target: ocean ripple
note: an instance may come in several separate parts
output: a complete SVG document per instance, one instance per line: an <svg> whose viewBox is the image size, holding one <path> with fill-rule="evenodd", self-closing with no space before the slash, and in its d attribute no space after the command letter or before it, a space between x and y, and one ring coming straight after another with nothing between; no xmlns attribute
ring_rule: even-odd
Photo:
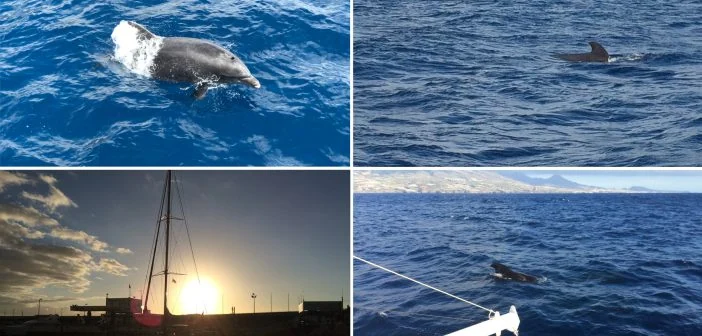
<svg viewBox="0 0 702 336"><path fill-rule="evenodd" d="M354 254L481 305L504 312L515 304L521 319L520 335L702 335L702 294L699 284L702 279L702 197L698 194L614 194L542 195L358 194L354 196ZM444 335L485 320L487 312L355 260L354 265L354 333L360 335ZM493 278L493 269L488 266L494 261L499 261L517 270L540 277L539 284L498 281Z"/></svg>
<svg viewBox="0 0 702 336"><path fill-rule="evenodd" d="M667 4L656 1L633 2L629 1L517 1L471 2L448 0L426 1L354 0L354 161L358 166L698 166L702 164L702 141L690 136L702 133L702 128L694 122L702 110L702 39L701 2L690 0ZM553 53L588 52L591 39L601 42L612 56L609 64L568 63L552 57Z"/></svg>
<svg viewBox="0 0 702 336"><path fill-rule="evenodd" d="M208 3L193 0L162 3L150 1L122 1L110 2L30 0L0 2L0 141L0 166L38 166L49 165L72 166L229 166L302 165L329 166L348 165L350 160L349 65L349 2L336 0L320 1L292 0L268 1L220 1ZM160 36L185 36L211 40L240 56L263 86L257 91L240 85L214 87L200 102L190 98L194 85L159 82L132 73L114 59L110 33L121 20L134 20Z"/></svg>

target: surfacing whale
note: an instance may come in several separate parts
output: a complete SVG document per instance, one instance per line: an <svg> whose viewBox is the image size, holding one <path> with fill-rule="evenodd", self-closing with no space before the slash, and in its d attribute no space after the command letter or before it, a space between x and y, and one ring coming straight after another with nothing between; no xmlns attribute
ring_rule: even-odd
<svg viewBox="0 0 702 336"><path fill-rule="evenodd" d="M554 54L553 56L557 58L573 62L605 62L605 63L609 61L609 54L602 45L596 42L592 41L588 43L591 47L591 52L587 53L569 54Z"/></svg>
<svg viewBox="0 0 702 336"><path fill-rule="evenodd" d="M536 277L518 272L512 270L508 267L502 264L497 262L493 262L491 267L495 269L495 276L501 279L507 280L511 280L515 281L536 283L538 280Z"/></svg>

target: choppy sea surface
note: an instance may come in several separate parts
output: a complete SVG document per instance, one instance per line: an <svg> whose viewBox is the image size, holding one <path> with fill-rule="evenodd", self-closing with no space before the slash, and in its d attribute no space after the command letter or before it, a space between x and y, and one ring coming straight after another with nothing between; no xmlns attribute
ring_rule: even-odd
<svg viewBox="0 0 702 336"><path fill-rule="evenodd" d="M349 89L349 2L340 0L192 1L159 2L155 1L35 1L5 1L0 4L0 165L123 166L145 165L152 166L255 166L304 165L327 166L348 165L350 160ZM231 51L241 58L262 85L258 90L242 85L219 86L210 90L202 100L193 100L194 84L161 82L135 73L116 60L112 32L122 19L138 22L157 35L191 37L209 40Z"/></svg>
<svg viewBox="0 0 702 336"><path fill-rule="evenodd" d="M354 162L360 166L701 166L702 160L702 22L699 18L702 7L700 1L544 1L476 1L440 0L431 1L357 0L354 5ZM587 41L599 41L610 53L610 63L571 63L551 57L553 53L583 53L591 51Z"/></svg>
<svg viewBox="0 0 702 336"><path fill-rule="evenodd" d="M481 305L504 313L514 304L521 319L519 336L538 335L702 335L702 194L563 194L537 195L357 194L354 198L354 254ZM488 319L487 312L355 260L354 265L354 329L356 335L443 335ZM537 284L496 280L490 263L498 261L518 271L540 278Z"/></svg>

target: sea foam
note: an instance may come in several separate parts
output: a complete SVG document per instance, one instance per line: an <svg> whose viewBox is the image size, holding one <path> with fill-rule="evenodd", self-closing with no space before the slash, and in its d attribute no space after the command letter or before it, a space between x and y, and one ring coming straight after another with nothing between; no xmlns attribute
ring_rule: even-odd
<svg viewBox="0 0 702 336"><path fill-rule="evenodd" d="M126 66L132 72L144 76L151 77L150 70L153 65L153 61L162 45L163 38L158 36L152 39L148 39L139 35L139 31L123 20L114 29L111 35L112 40L115 44L114 55L115 59Z"/></svg>

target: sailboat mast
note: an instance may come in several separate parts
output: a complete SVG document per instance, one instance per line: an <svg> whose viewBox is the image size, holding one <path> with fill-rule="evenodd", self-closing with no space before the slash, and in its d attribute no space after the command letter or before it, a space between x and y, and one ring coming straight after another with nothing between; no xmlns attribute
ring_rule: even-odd
<svg viewBox="0 0 702 336"><path fill-rule="evenodd" d="M148 283L146 289L146 296L144 299L144 311L148 312L148 302L153 275L153 271L156 253L158 246L158 238L160 234L160 230L163 213L163 207L166 195L167 183L164 183L159 213L157 223L157 227L153 249L151 256L150 270L148 276ZM167 180L168 182L168 175Z"/></svg>
<svg viewBox="0 0 702 336"><path fill-rule="evenodd" d="M164 315L164 329L165 327L165 320L168 314L167 303L168 282L169 252L169 239L170 231L171 209L171 172L170 169L167 173L167 201L166 220L165 243L165 258L164 281L164 310L163 308Z"/></svg>

